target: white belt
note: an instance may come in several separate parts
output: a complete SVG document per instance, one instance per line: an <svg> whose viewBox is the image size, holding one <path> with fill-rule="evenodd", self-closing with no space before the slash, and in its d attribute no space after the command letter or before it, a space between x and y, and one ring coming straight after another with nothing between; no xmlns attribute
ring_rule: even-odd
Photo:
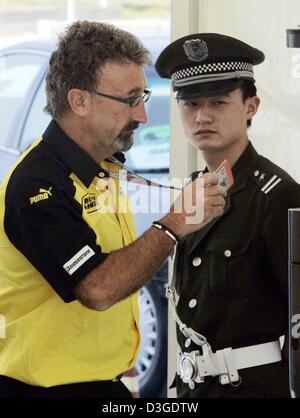
<svg viewBox="0 0 300 418"><path fill-rule="evenodd" d="M237 370L259 366L280 361L282 358L279 340L271 342L236 349L228 348L217 350L214 354L211 349L208 343L202 346L203 353L201 356L199 351L195 351L188 353L178 353L178 360L177 367L178 373L183 381L189 384L190 388L194 389L196 383L200 383L204 382L204 378L208 376L219 376L219 380L222 385L241 381Z"/></svg>

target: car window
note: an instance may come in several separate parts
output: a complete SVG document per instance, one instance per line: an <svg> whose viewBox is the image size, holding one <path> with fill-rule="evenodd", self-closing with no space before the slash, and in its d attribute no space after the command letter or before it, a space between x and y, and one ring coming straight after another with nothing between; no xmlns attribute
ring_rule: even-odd
<svg viewBox="0 0 300 418"><path fill-rule="evenodd" d="M126 153L126 165L131 168L137 171L143 171L169 169L169 142L170 130L169 126L170 108L170 85L169 81L162 81L158 77L148 78L149 89L153 91L150 99L146 104L146 108L148 119L147 124L140 124L139 128L135 131L134 138L135 138L134 145L131 150Z"/></svg>
<svg viewBox="0 0 300 418"><path fill-rule="evenodd" d="M46 56L30 54L19 54L14 54L0 56L0 123L1 129L0 142L0 146L11 147L13 146L9 142L10 138L9 137L11 129L15 128L15 120L19 115L30 91L30 86L37 75L48 58Z"/></svg>
<svg viewBox="0 0 300 418"><path fill-rule="evenodd" d="M30 108L21 138L21 151L25 151L29 147L33 141L43 134L51 119L50 115L44 112L43 110L46 104L45 83L45 78L38 89Z"/></svg>

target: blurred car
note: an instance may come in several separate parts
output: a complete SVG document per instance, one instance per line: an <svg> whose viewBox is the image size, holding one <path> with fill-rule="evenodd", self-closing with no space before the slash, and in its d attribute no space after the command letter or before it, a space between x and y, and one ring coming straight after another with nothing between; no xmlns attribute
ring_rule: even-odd
<svg viewBox="0 0 300 418"><path fill-rule="evenodd" d="M44 131L50 120L50 116L43 112L46 103L45 88L45 79L50 55L55 46L54 40L33 40L12 45L0 51L0 124L1 128L0 139L0 182L18 158ZM165 297L165 289L167 281L167 264L165 264L148 285L141 289L140 298L142 344L136 367L141 397L166 397L167 359L167 301ZM144 174L149 178L153 174L157 176L169 172L169 82L161 79L157 76L153 67L145 69L148 82L148 86L153 92L151 99L147 104L147 111L149 118L149 124L139 127L135 134L135 145L126 155L126 165L132 169ZM138 236L144 231L159 214L135 214ZM169 39L148 38L142 41L151 52L154 59Z"/></svg>

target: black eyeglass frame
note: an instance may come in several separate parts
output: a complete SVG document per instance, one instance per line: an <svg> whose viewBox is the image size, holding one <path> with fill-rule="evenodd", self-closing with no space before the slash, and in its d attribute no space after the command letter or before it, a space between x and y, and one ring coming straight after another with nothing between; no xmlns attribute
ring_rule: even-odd
<svg viewBox="0 0 300 418"><path fill-rule="evenodd" d="M126 104L131 108L134 108L138 106L143 99L144 103L146 103L149 99L151 95L152 91L147 89L145 89L142 95L134 96L126 98L123 98L116 96L105 94L101 92L95 91L93 91L93 93L106 98L120 102Z"/></svg>

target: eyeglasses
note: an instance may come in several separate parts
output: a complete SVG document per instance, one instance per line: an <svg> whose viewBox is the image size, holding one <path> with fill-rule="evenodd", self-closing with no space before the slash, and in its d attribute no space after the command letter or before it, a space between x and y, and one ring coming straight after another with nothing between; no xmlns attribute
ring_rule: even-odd
<svg viewBox="0 0 300 418"><path fill-rule="evenodd" d="M95 91L92 92L98 95L129 105L131 107L129 108L134 108L138 106L143 99L144 104L148 101L150 97L152 92L149 90L145 89L142 95L135 96L126 98L122 98L115 96L110 95Z"/></svg>

